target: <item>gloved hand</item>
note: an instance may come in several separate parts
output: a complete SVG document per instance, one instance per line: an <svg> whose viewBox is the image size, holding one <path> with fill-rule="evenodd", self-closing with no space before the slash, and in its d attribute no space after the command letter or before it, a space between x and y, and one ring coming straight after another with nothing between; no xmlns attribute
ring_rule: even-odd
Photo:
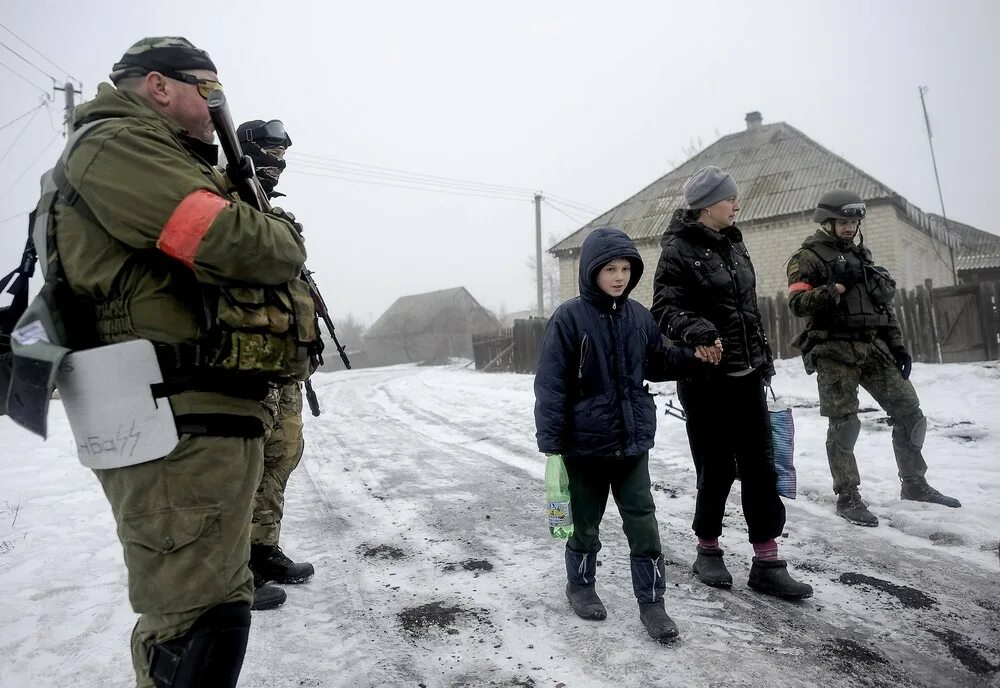
<svg viewBox="0 0 1000 688"><path fill-rule="evenodd" d="M891 350L901 375L904 380L908 380L911 373L912 363L912 357L902 345L895 347Z"/></svg>
<svg viewBox="0 0 1000 688"><path fill-rule="evenodd" d="M297 222L294 215L290 212L286 211L280 207L274 206L269 212L273 215L287 221L294 227L298 234L302 235L304 230L303 226Z"/></svg>

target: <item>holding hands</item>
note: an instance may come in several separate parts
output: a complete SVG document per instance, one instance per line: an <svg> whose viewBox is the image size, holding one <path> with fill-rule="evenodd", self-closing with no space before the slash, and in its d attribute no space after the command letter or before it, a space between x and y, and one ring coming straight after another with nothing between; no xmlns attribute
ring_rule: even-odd
<svg viewBox="0 0 1000 688"><path fill-rule="evenodd" d="M718 365L721 361L723 349L721 340L717 338L712 345L696 345L694 356L700 361L714 365Z"/></svg>

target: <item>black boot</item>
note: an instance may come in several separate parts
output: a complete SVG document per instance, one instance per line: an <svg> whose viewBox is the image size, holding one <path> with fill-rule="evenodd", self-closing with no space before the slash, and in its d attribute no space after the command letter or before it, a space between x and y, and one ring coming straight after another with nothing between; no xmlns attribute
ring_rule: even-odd
<svg viewBox="0 0 1000 688"><path fill-rule="evenodd" d="M710 586L728 588L732 586L733 580L723 561L723 552L720 548L707 549L698 544L697 549L697 556L692 568L694 574L704 583Z"/></svg>
<svg viewBox="0 0 1000 688"><path fill-rule="evenodd" d="M857 525L871 527L876 527L879 523L877 517L869 511L857 488L851 488L838 495L836 509L836 513L851 523Z"/></svg>
<svg viewBox="0 0 1000 688"><path fill-rule="evenodd" d="M246 603L227 603L213 607L198 617L190 629L182 636L151 645L149 653L149 675L157 688L231 688L236 687L246 649L250 624L250 611Z"/></svg>
<svg viewBox="0 0 1000 688"><path fill-rule="evenodd" d="M595 586L596 574L596 553L577 552L566 546L565 551L565 559L568 582L566 588L566 595L575 613L581 618L589 620L604 620L607 616L606 608L596 592Z"/></svg>
<svg viewBox="0 0 1000 688"><path fill-rule="evenodd" d="M250 610L255 611L262 611L274 609L282 605L286 601L287 596L284 590L278 587L267 584L267 580L254 572L254 600Z"/></svg>
<svg viewBox="0 0 1000 688"><path fill-rule="evenodd" d="M901 490L901 499L906 500L934 503L953 508L957 508L961 506L960 501L952 497L946 496L942 494L928 484L924 477L903 480Z"/></svg>
<svg viewBox="0 0 1000 688"><path fill-rule="evenodd" d="M253 572L269 581L273 581L282 584L296 584L304 582L314 575L314 566L310 563L296 563L289 559L277 545L252 544L249 566Z"/></svg>
<svg viewBox="0 0 1000 688"><path fill-rule="evenodd" d="M796 581L788 574L786 560L764 560L754 557L748 580L748 587L760 593L779 597L790 600L804 599L812 596L813 590L810 585Z"/></svg>
<svg viewBox="0 0 1000 688"><path fill-rule="evenodd" d="M679 632L678 627L665 611L663 597L665 589L664 572L664 563L662 558L636 557L630 558L633 588L640 610L640 619L649 636L661 642L666 642L678 636Z"/></svg>

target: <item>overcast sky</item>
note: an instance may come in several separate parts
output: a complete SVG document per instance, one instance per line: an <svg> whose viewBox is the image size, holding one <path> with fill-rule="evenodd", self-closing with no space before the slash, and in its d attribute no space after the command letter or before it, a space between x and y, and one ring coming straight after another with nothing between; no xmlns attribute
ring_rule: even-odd
<svg viewBox="0 0 1000 688"><path fill-rule="evenodd" d="M463 285L486 307L516 311L534 305L534 275L525 262L535 252L532 189L551 195L562 211L543 205L543 235L563 237L595 216L581 207L607 210L685 160L687 151L744 128L744 113L758 109L766 122L785 121L869 173L926 211L940 212L917 86L925 84L947 216L1000 234L994 208L1000 174L999 3L992 0L905 0L749 2L409 2L145 2L4 0L0 21L57 67L0 27L0 126L35 107L51 88L50 75L65 80L64 69L81 82L87 100L128 46L146 35L183 35L212 54L236 120L281 118L292 136L288 171L281 180L282 204L305 224L311 269L336 315L351 313L369 324L400 295ZM61 143L45 108L0 130L0 276L14 266L24 242L26 214L38 198L37 178L57 158ZM499 199L439 191L471 192L444 181L437 192L399 187L416 185L384 170L349 166L341 161L520 189ZM61 129L62 93L51 106L54 126Z"/></svg>

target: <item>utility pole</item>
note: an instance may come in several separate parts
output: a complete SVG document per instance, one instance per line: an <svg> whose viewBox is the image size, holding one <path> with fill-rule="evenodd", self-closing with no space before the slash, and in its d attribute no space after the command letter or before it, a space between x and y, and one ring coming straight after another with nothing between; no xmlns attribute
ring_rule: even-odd
<svg viewBox="0 0 1000 688"><path fill-rule="evenodd" d="M71 82L67 81L63 87L53 87L57 91L63 91L65 96L65 118L64 122L65 126L64 137L70 135L74 131L73 120L73 115L75 107L74 95L83 95L81 90L75 90Z"/></svg>
<svg viewBox="0 0 1000 688"><path fill-rule="evenodd" d="M534 194L535 212L536 236L536 269L537 291L537 305L538 317L544 317L543 282L542 253L541 214L541 202L543 198L542 193L538 192Z"/></svg>
<svg viewBox="0 0 1000 688"><path fill-rule="evenodd" d="M931 127L924 97L929 88L926 86L918 86L925 121L926 129L932 158L932 162L941 208L941 212L944 222L945 234L949 249L954 284L958 284L955 256L954 244L948 223L945 208L933 144Z"/></svg>

